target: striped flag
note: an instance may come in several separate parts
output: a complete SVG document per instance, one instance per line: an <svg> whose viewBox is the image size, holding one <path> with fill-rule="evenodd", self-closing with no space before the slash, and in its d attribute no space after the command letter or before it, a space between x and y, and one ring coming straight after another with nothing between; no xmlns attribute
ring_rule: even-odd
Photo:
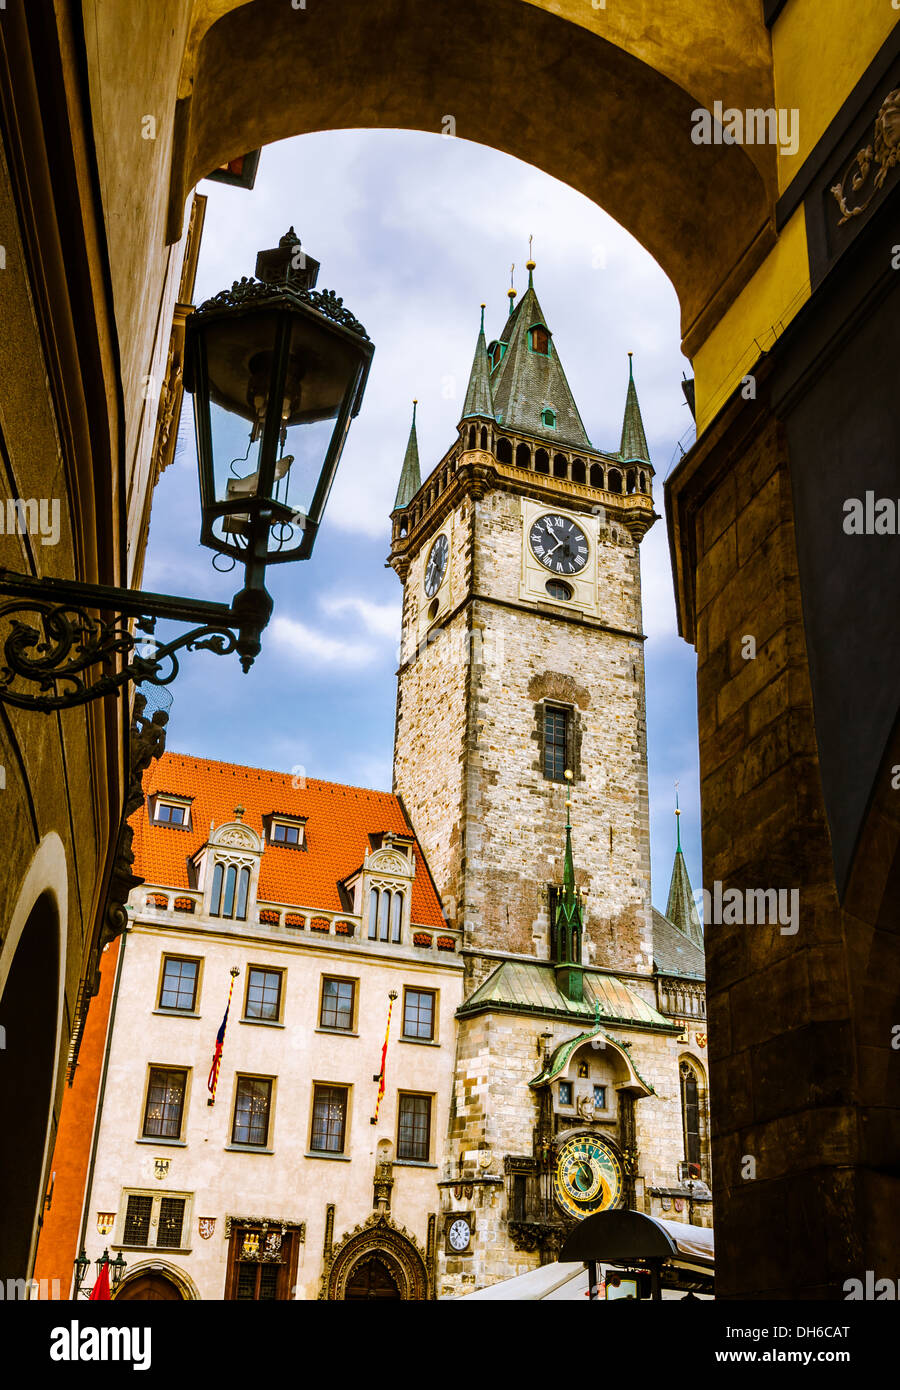
<svg viewBox="0 0 900 1390"><path fill-rule="evenodd" d="M215 1048L207 1084L210 1095L207 1105L214 1105L219 1072L230 1006L235 980L240 970L234 966L231 970L231 981L226 1009L216 1039Z"/></svg>
<svg viewBox="0 0 900 1390"><path fill-rule="evenodd" d="M375 1114L370 1121L373 1125L377 1124L381 1101L385 1091L386 1060L390 1030L391 1014L394 1001L397 997L397 991L390 991L389 996L389 1007L385 1037L382 1052L380 1073L374 1076L373 1080L378 1081L379 1085L376 1102Z"/></svg>

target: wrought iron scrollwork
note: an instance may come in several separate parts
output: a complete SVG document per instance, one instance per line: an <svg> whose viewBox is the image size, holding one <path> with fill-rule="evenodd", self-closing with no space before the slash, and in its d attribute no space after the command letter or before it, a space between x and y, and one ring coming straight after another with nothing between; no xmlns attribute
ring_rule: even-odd
<svg viewBox="0 0 900 1390"><path fill-rule="evenodd" d="M307 305L342 326L364 338L369 336L363 326L343 303L343 299L329 289L317 290L290 284L273 284L244 276L233 282L230 289L222 290L202 303L194 313L199 316L215 312L222 309L232 309L267 300L295 301Z"/></svg>
<svg viewBox="0 0 900 1390"><path fill-rule="evenodd" d="M156 619L150 616L138 619L135 632L119 617L105 621L77 604L19 597L0 603L0 619L11 619L10 628L3 642L0 670L0 701L22 708L47 712L82 704L125 686L129 681L166 685L175 679L179 669L178 652L206 649L225 656L236 650L237 636L227 625L203 624L165 643L152 637ZM17 689L17 682L24 682L29 689Z"/></svg>

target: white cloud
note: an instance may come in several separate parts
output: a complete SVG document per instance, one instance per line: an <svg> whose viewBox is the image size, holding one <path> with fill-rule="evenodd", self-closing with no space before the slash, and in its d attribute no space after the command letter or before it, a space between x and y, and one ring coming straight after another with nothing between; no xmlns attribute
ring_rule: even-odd
<svg viewBox="0 0 900 1390"><path fill-rule="evenodd" d="M325 614L332 617L348 614L354 615L369 633L398 641L400 633L401 611L401 603L377 603L356 595L322 595L319 600L320 607Z"/></svg>
<svg viewBox="0 0 900 1390"><path fill-rule="evenodd" d="M274 618L270 628L271 640L288 656L300 662L313 662L319 667L326 666L358 669L374 664L378 658L378 651L372 644L348 639L342 636L332 636L316 630L294 619L281 616Z"/></svg>

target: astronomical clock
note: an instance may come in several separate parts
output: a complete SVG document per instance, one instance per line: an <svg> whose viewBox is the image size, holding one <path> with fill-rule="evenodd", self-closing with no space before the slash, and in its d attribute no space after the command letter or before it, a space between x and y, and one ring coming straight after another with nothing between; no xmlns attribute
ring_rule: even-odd
<svg viewBox="0 0 900 1390"><path fill-rule="evenodd" d="M553 1178L554 1194L557 1202L564 1212L579 1219L616 1206L620 1199L623 1178L620 1160L610 1145L600 1138L588 1133L571 1137L563 1143L557 1153Z"/></svg>

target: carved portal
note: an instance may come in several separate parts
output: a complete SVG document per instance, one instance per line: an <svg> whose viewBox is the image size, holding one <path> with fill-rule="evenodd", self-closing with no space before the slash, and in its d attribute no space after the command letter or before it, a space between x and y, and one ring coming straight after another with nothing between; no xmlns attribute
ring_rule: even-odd
<svg viewBox="0 0 900 1390"><path fill-rule="evenodd" d="M357 1266L374 1257L381 1262L396 1285L401 1299L409 1301L426 1301L433 1296L427 1269L425 1253L406 1229L397 1225L386 1212L375 1212L362 1226L358 1226L333 1249L323 1272L320 1299L342 1301L346 1298L348 1285Z"/></svg>

